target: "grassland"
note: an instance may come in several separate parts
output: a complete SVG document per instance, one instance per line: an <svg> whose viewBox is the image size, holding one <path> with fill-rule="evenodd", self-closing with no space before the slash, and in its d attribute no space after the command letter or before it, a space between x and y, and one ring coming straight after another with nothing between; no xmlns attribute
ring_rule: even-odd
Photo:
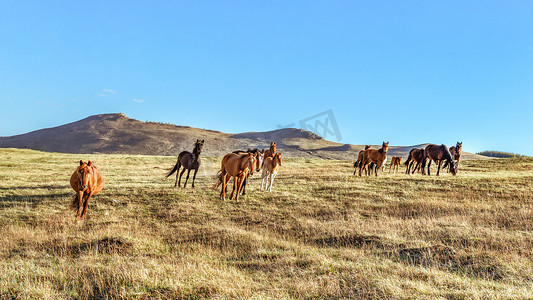
<svg viewBox="0 0 533 300"><path fill-rule="evenodd" d="M342 298L533 298L533 158L498 159L462 162L458 176L384 175L377 178L352 176L351 162L313 159L286 159L270 193L259 193L259 178L257 174L251 179L247 196L239 201L218 199L218 191L211 190L219 158L204 158L195 190L173 188L173 179L164 176L175 162L175 157L111 155L75 155L0 148L0 298ZM80 159L90 159L100 168L105 180L104 190L92 199L86 221L76 224L68 206L73 194L68 180Z"/></svg>

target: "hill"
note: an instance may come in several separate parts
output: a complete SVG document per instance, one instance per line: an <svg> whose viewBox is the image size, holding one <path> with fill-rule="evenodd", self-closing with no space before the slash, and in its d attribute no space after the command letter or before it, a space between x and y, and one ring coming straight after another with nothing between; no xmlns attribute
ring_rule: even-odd
<svg viewBox="0 0 533 300"><path fill-rule="evenodd" d="M271 141L276 141L278 149L288 157L314 157L330 159L354 159L356 152L362 149L363 145L342 144L328 141L311 132L300 129L288 128L265 132L252 132L233 134L184 126L140 121L126 117L123 113L94 115L79 121L55 127L38 130L24 134L8 137L0 137L0 148L18 148L53 152L83 154L94 154L98 153L111 154L170 155L176 155L184 150L192 150L192 146L196 139L205 139L205 145L203 154L207 156L221 156L227 153L238 149L257 148L267 148ZM409 150L415 146L402 146L398 147L390 146L389 151L390 155L407 157ZM466 159L487 158L474 154L465 154Z"/></svg>

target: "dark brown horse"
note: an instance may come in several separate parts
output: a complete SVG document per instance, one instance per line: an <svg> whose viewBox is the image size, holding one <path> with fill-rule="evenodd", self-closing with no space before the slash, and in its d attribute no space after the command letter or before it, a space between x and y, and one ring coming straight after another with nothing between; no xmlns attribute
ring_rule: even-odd
<svg viewBox="0 0 533 300"><path fill-rule="evenodd" d="M359 168L359 176L361 176L362 170L365 169L366 175L369 175L368 165L372 162L376 163L375 175L378 176L378 172L386 158L386 156L388 149L389 142L383 142L381 149L373 149L371 148L364 151L363 156L363 160Z"/></svg>
<svg viewBox="0 0 533 300"><path fill-rule="evenodd" d="M461 157L462 151L462 142L457 142L455 146L450 147L449 150L452 156L455 161L455 166L456 170L458 169L458 165ZM443 168L447 168L448 172L450 172L450 168L448 163L446 161L445 164L444 163Z"/></svg>
<svg viewBox="0 0 533 300"><path fill-rule="evenodd" d="M420 171L420 167L424 154L424 149L420 148L414 148L410 150L408 158L404 163L407 167L406 172L406 174L410 174L414 173L417 169ZM412 167L412 171L411 173L411 169Z"/></svg>
<svg viewBox="0 0 533 300"><path fill-rule="evenodd" d="M248 174L253 173L254 167L255 162L256 164L256 158L254 154L248 153L241 154L229 153L224 156L221 163L222 189L220 195L220 200L225 200L226 188L228 183L233 176L234 178L234 185L232 193L229 199L232 199L237 190L236 198L234 199L238 200L240 190L245 178Z"/></svg>
<svg viewBox="0 0 533 300"><path fill-rule="evenodd" d="M233 153L238 154L251 153L255 155L256 159L256 164L255 168L258 173L261 169L262 161L262 156L265 151L266 150L260 150L256 148L254 149L248 149L247 151L239 150L232 152ZM245 195L246 186L249 175L250 175L254 174L253 173L252 171L244 180L243 184L242 185L242 196L246 196Z"/></svg>
<svg viewBox="0 0 533 300"><path fill-rule="evenodd" d="M364 150L359 151L357 159L354 164L354 171L353 175L355 175L357 170L360 166L362 164L363 156L364 151L372 147L370 146L372 145L366 145L364 149Z"/></svg>
<svg viewBox="0 0 533 300"><path fill-rule="evenodd" d="M86 163L81 160L77 168L71 176L70 181L71 187L75 190L76 194L71 204L71 209L77 209L77 214L76 219L79 220L84 218L87 212L89 200L94 195L101 191L104 185L102 177L97 167L90 161Z"/></svg>
<svg viewBox="0 0 533 300"><path fill-rule="evenodd" d="M456 175L456 169L455 164L448 148L444 145L439 146L434 144L429 144L424 150L424 156L422 160L422 174L425 175L425 170L426 162L429 158L429 161L427 169L428 175L430 175L430 166L432 160L438 163L438 168L436 176L439 176L441 165L444 160L450 165L450 168L453 175Z"/></svg>
<svg viewBox="0 0 533 300"><path fill-rule="evenodd" d="M178 156L177 162L171 171L167 174L167 178L175 172L176 172L176 181L174 187L178 186L181 187L181 178L186 169L188 170L186 180L183 187L185 187L189 178L190 172L193 168L195 171L193 177L192 188L196 187L195 186L195 178L199 167L201 163L200 157L202 149L204 144L204 140L196 140L194 148L192 152L185 151L181 152ZM180 174L179 169L183 166L182 172Z"/></svg>

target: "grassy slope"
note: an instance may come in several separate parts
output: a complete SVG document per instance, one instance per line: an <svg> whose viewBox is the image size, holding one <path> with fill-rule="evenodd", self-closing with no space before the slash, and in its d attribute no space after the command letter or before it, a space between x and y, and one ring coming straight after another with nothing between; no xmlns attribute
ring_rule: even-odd
<svg viewBox="0 0 533 300"><path fill-rule="evenodd" d="M0 297L56 298L61 297L221 297L225 298L242 297L306 298L311 297L435 298L533 297L532 229L533 225L532 196L533 159L488 160L462 162L457 178L444 173L441 177L399 174L368 178L352 176L351 162L326 160L286 159L271 193L260 193L258 174L251 180L247 196L243 200L220 202L217 191L210 190L220 158L204 158L195 189L173 189L173 180L163 177L176 161L174 157L110 155L72 155L0 148ZM73 194L68 179L80 159L90 159L100 168L106 183L103 191L92 200L85 223L75 225L74 212L66 210Z"/></svg>

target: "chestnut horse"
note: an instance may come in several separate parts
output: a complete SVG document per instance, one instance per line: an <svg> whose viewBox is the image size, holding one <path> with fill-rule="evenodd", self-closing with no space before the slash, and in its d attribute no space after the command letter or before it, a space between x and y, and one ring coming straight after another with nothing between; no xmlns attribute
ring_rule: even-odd
<svg viewBox="0 0 533 300"><path fill-rule="evenodd" d="M390 174L391 170L393 171L393 174L397 172L401 163L401 159L403 158L397 156L393 156L391 159L391 163L389 171Z"/></svg>
<svg viewBox="0 0 533 300"><path fill-rule="evenodd" d="M420 148L414 148L410 150L409 155L407 159L404 164L407 166L406 172L404 173L409 174L415 173L414 172L418 169L420 172L420 165L422 161L424 154L424 149ZM412 172L411 171L411 167L412 169L413 167Z"/></svg>
<svg viewBox="0 0 533 300"><path fill-rule="evenodd" d="M357 170L360 166L362 164L363 156L364 151L372 147L370 146L372 145L366 145L364 149L364 150L359 151L357 159L354 164L354 171L353 175L355 175Z"/></svg>
<svg viewBox="0 0 533 300"><path fill-rule="evenodd" d="M263 158L263 163L264 165L264 160L269 157L273 157L276 152L276 143L271 141L270 148L264 151Z"/></svg>
<svg viewBox="0 0 533 300"><path fill-rule="evenodd" d="M383 142L381 149L373 149L371 148L364 151L362 163L359 167L359 176L361 176L362 170L365 169L367 177L369 174L368 165L372 162L376 163L375 175L378 176L378 171L381 167L383 163L386 159L386 156L388 149L389 142Z"/></svg>
<svg viewBox="0 0 533 300"><path fill-rule="evenodd" d="M89 200L94 195L101 191L104 185L102 177L97 167L90 161L86 163L81 160L80 161L79 165L70 178L70 184L76 193L70 207L73 209L77 209L76 221L84 218L87 212Z"/></svg>
<svg viewBox="0 0 533 300"><path fill-rule="evenodd" d="M262 156L265 151L266 150L260 150L256 148L254 149L249 149L246 151L240 150L234 151L231 153L240 154L247 153L251 153L255 155L256 159L256 170L258 173L261 169L262 163ZM247 176L244 180L244 181L242 185L242 196L245 196L245 193L247 181L249 176ZM253 172L250 173L253 174ZM221 183L221 178L220 181Z"/></svg>
<svg viewBox="0 0 533 300"><path fill-rule="evenodd" d="M174 187L178 186L181 187L181 178L186 169L188 170L186 180L183 187L185 188L189 178L190 172L193 168L195 170L192 183L192 188L196 187L195 186L195 178L199 167L201 163L200 157L204 142L204 140L196 140L194 148L192 152L185 151L181 152L178 156L177 162L171 171L167 174L167 178L175 172L176 172L176 179ZM183 169L181 173L179 173L179 169L183 166Z"/></svg>
<svg viewBox="0 0 533 300"><path fill-rule="evenodd" d="M266 179L265 189L266 187L270 193L272 187L273 181L275 177L278 172L280 167L282 164L282 153L280 152L274 154L274 157L269 157L264 160L264 166L262 174L261 192L263 189L263 185ZM269 178L270 180L270 186L269 183Z"/></svg>
<svg viewBox="0 0 533 300"><path fill-rule="evenodd" d="M456 169L455 164L448 148L443 144L439 146L434 144L429 144L424 150L424 155L422 161L422 174L425 175L426 160L429 159L427 171L430 176L430 166L432 160L438 163L438 169L436 175L439 176L441 165L445 159L450 166L451 171L454 176L456 175Z"/></svg>
<svg viewBox="0 0 533 300"><path fill-rule="evenodd" d="M458 167L458 166L462 152L462 142L457 142L455 146L450 147L449 150L452 156L455 161L455 167L457 171ZM447 162L446 161L442 168L447 168L448 170L448 172L450 172L450 168Z"/></svg>
<svg viewBox="0 0 533 300"><path fill-rule="evenodd" d="M233 190L231 194L230 199L232 199L236 191L237 192L235 200L238 200L239 195L239 191L240 191L245 178L250 174L253 174L254 166L256 162L256 158L254 154L248 153L241 154L229 153L224 156L221 163L222 189L220 195L220 200L225 200L226 188L228 183L233 176L234 178L234 185Z"/></svg>

